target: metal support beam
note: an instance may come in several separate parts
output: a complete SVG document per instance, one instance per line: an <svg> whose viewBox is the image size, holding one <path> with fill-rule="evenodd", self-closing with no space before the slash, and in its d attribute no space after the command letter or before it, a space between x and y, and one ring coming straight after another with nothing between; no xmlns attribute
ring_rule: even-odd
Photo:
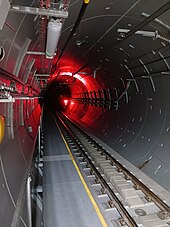
<svg viewBox="0 0 170 227"><path fill-rule="evenodd" d="M158 33L151 31L145 31L139 30L137 31L133 34L141 35L145 37L147 37L156 38L156 34ZM127 33L131 31L128 29L118 29L118 31L117 29L118 33L124 33L122 34Z"/></svg>
<svg viewBox="0 0 170 227"><path fill-rule="evenodd" d="M25 75L24 73L24 79L23 77L24 83L26 83L28 82L28 79L30 75L32 69L35 62L35 59L31 59L27 66L26 73Z"/></svg>
<svg viewBox="0 0 170 227"><path fill-rule="evenodd" d="M9 96L11 97L4 98L0 98L0 103L8 103L15 102L15 100L28 100L36 98L41 98L37 96L38 97L21 97L17 96L19 97L15 97Z"/></svg>
<svg viewBox="0 0 170 227"><path fill-rule="evenodd" d="M30 174L27 179L27 201L28 215L28 227L32 227L32 215L31 200L31 182L32 180Z"/></svg>
<svg viewBox="0 0 170 227"><path fill-rule="evenodd" d="M38 162L40 162L41 152L41 128L39 125L38 130Z"/></svg>
<svg viewBox="0 0 170 227"><path fill-rule="evenodd" d="M35 77L49 77L49 74L35 74Z"/></svg>
<svg viewBox="0 0 170 227"><path fill-rule="evenodd" d="M60 18L68 18L68 12L66 11L64 11L53 9L37 8L33 7L21 6L15 5L11 5L10 11L12 12L19 13L24 13L36 15L43 16L43 15L46 16L50 16Z"/></svg>
<svg viewBox="0 0 170 227"><path fill-rule="evenodd" d="M15 102L15 99L11 98L11 99L8 98L4 99L6 98L2 99L0 97L0 103L8 103Z"/></svg>
<svg viewBox="0 0 170 227"><path fill-rule="evenodd" d="M17 76L18 77L21 66L26 53L27 53L27 50L31 42L31 39L27 38L26 38L24 43L20 50L18 57L16 61L15 66L13 71L13 75Z"/></svg>
<svg viewBox="0 0 170 227"><path fill-rule="evenodd" d="M48 78L38 78L38 81L47 81Z"/></svg>
<svg viewBox="0 0 170 227"><path fill-rule="evenodd" d="M45 55L45 52L31 51L27 51L27 53L25 54L32 55Z"/></svg>
<svg viewBox="0 0 170 227"><path fill-rule="evenodd" d="M14 100L28 100L37 98L41 98L39 96L29 97L31 96L27 97L29 96L18 97L20 96L16 97L14 97Z"/></svg>
<svg viewBox="0 0 170 227"><path fill-rule="evenodd" d="M156 22L161 25L169 31L170 31L170 26L162 21L156 18L155 20L154 18L154 22ZM146 18L150 16L150 15L143 12L141 15L141 16L146 17Z"/></svg>
<svg viewBox="0 0 170 227"><path fill-rule="evenodd" d="M45 55L45 52L33 51L27 51L27 53L25 54L32 55ZM56 53L53 54L56 55Z"/></svg>
<svg viewBox="0 0 170 227"><path fill-rule="evenodd" d="M33 73L30 84L32 87L34 84L34 80L33 82L37 69L34 69Z"/></svg>
<svg viewBox="0 0 170 227"><path fill-rule="evenodd" d="M152 14L141 22L126 34L126 35L122 40L118 41L117 41L113 44L116 46L120 44L136 32L138 31L145 26L151 22L156 18L163 14L164 13L168 10L170 9L170 1L169 1L165 4Z"/></svg>
<svg viewBox="0 0 170 227"><path fill-rule="evenodd" d="M170 65L167 60L166 60L161 52L158 52L158 53L164 62L168 70L170 70Z"/></svg>
<svg viewBox="0 0 170 227"><path fill-rule="evenodd" d="M36 188L32 190L32 193L37 193L35 194L39 193L42 193L43 191L43 190L42 186L37 186Z"/></svg>

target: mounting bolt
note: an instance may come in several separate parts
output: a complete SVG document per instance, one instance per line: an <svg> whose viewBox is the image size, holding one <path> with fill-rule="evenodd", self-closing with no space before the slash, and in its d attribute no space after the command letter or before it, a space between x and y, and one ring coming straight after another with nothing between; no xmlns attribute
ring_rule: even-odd
<svg viewBox="0 0 170 227"><path fill-rule="evenodd" d="M126 225L126 223L124 219L122 218L120 218L119 221L122 226Z"/></svg>
<svg viewBox="0 0 170 227"><path fill-rule="evenodd" d="M112 200L111 200L107 203L109 203L110 207L114 207L114 204Z"/></svg>

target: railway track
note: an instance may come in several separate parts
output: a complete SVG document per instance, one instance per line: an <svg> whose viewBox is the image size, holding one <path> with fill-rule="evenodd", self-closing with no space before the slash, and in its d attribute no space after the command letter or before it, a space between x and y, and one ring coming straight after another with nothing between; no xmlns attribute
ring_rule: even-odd
<svg viewBox="0 0 170 227"><path fill-rule="evenodd" d="M99 207L108 226L113 227L119 226L130 227L166 227L170 226L170 207L162 200L120 163L109 153L95 140L75 124L63 115L57 115L57 122L68 144L78 166L87 184Z"/></svg>

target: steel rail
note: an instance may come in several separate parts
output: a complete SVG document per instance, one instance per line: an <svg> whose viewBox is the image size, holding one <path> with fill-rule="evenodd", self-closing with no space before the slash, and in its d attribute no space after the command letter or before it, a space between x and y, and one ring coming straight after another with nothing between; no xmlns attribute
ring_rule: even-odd
<svg viewBox="0 0 170 227"><path fill-rule="evenodd" d="M139 189L143 191L143 193L147 196L149 200L152 200L163 213L165 217L170 216L170 207L153 192L143 183L135 176L128 170L119 162L109 153L100 145L90 136L80 128L67 117L70 123L81 132L89 141L90 142L94 144L96 148L98 148L112 163L113 164L119 169L119 171L123 172L126 177L133 182L135 186ZM64 116L65 117L66 119L66 116Z"/></svg>
<svg viewBox="0 0 170 227"><path fill-rule="evenodd" d="M64 131L69 134L70 137L74 143L78 150L83 156L83 157L88 164L91 168L97 178L100 182L105 191L109 196L113 205L114 205L126 224L130 227L138 227L137 223L135 221L118 198L110 187L105 180L101 175L99 171L97 170L95 166L90 159L86 153L88 150L84 147L78 143L78 138L70 128L69 126L65 124L63 120L58 115L58 118L63 127Z"/></svg>

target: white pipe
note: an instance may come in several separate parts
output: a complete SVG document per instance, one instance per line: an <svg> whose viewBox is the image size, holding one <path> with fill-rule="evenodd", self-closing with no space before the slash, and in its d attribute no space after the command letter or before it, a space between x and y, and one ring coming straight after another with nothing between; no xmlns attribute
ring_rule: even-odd
<svg viewBox="0 0 170 227"><path fill-rule="evenodd" d="M51 59L53 59L58 43L61 33L62 25L62 23L58 20L50 19L52 20L48 22L47 36L46 51L46 58Z"/></svg>
<svg viewBox="0 0 170 227"><path fill-rule="evenodd" d="M28 216L28 227L32 227L32 212L31 197L31 182L32 180L30 174L27 179L27 202Z"/></svg>
<svg viewBox="0 0 170 227"><path fill-rule="evenodd" d="M41 128L39 125L38 130L38 162L40 162L41 146Z"/></svg>

